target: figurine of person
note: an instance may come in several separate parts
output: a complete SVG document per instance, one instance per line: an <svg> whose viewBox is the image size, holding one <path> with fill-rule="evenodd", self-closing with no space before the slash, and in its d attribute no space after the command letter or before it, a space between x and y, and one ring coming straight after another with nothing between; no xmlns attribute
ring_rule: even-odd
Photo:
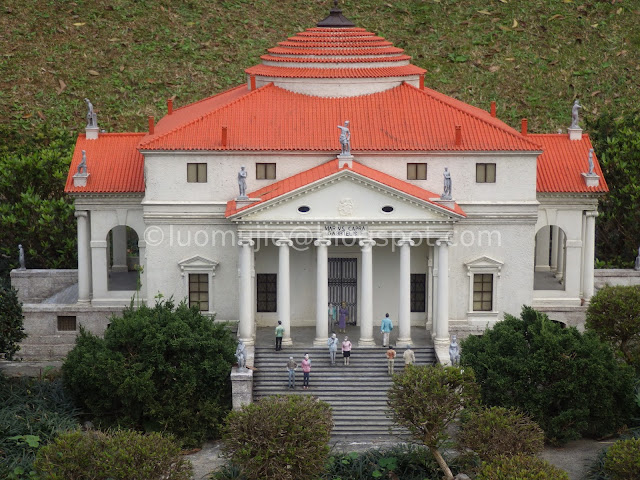
<svg viewBox="0 0 640 480"><path fill-rule="evenodd" d="M440 197L443 199L449 199L449 201L452 197L452 185L450 172L449 172L447 167L445 167L443 175L444 179L444 191L442 196Z"/></svg>
<svg viewBox="0 0 640 480"><path fill-rule="evenodd" d="M394 372L394 365L396 356L396 352L390 344L387 351L386 350L386 355L388 366L388 375L393 376Z"/></svg>
<svg viewBox="0 0 640 480"><path fill-rule="evenodd" d="M235 355L237 359L238 367L238 369L246 368L246 361L245 346L242 340L241 339L238 343L236 350Z"/></svg>
<svg viewBox="0 0 640 480"><path fill-rule="evenodd" d="M278 351L282 350L282 340L284 333L285 330L283 326L281 321L278 321L278 323L275 329L275 350Z"/></svg>
<svg viewBox="0 0 640 480"><path fill-rule="evenodd" d="M25 255L23 247L20 243L18 246L19 252L19 269L21 270L25 270L26 268L25 259Z"/></svg>
<svg viewBox="0 0 640 480"><path fill-rule="evenodd" d="M635 265L634 269L637 271L640 271L640 246L638 249L638 255L635 260Z"/></svg>
<svg viewBox="0 0 640 480"><path fill-rule="evenodd" d="M342 352L344 361L344 365L348 366L350 363L350 358L352 346L352 344L349 339L348 336L344 336L344 340L342 343Z"/></svg>
<svg viewBox="0 0 640 480"><path fill-rule="evenodd" d="M346 326L347 318L349 314L349 311L347 307L346 302L343 301L339 309L338 316L338 322L339 332L344 333L346 332Z"/></svg>
<svg viewBox="0 0 640 480"><path fill-rule="evenodd" d="M328 311L329 325L333 326L336 319L336 307L332 304L334 303L329 302L328 307Z"/></svg>
<svg viewBox="0 0 640 480"><path fill-rule="evenodd" d="M86 102L87 106L87 127L96 127L95 120L96 119L93 105L87 97L83 100Z"/></svg>
<svg viewBox="0 0 640 480"><path fill-rule="evenodd" d="M82 149L82 159L77 168L77 173L80 174L86 174L87 172L87 162L86 151Z"/></svg>
<svg viewBox="0 0 640 480"><path fill-rule="evenodd" d="M295 372L297 368L297 364L294 360L293 356L290 356L288 362L287 360L288 382L288 388L293 389L295 388Z"/></svg>
<svg viewBox="0 0 640 480"><path fill-rule="evenodd" d="M593 161L594 150L592 147L590 150L589 148L588 161L589 166L588 175L594 175L594 159Z"/></svg>
<svg viewBox="0 0 640 480"><path fill-rule="evenodd" d="M303 360L301 362L301 366L303 373L303 389L306 389L305 390L309 388L309 380L311 368L311 361L307 352L304 356Z"/></svg>
<svg viewBox="0 0 640 480"><path fill-rule="evenodd" d="M415 362L415 355L413 351L412 349L411 351L410 345L407 345L406 348L405 352L403 354L404 364L405 366L414 364Z"/></svg>
<svg viewBox="0 0 640 480"><path fill-rule="evenodd" d="M457 336L452 334L452 338L451 343L449 349L449 353L450 357L451 365L458 365L460 360L460 352L459 347L457 343Z"/></svg>
<svg viewBox="0 0 640 480"><path fill-rule="evenodd" d="M336 126L340 131L339 141L341 145L341 155L350 155L351 146L350 143L351 135L349 125L350 122L348 120L344 122L344 126Z"/></svg>
<svg viewBox="0 0 640 480"><path fill-rule="evenodd" d="M246 198L246 184L247 172L245 168L245 166L241 166L241 170L238 173L238 177L239 197L242 198Z"/></svg>
<svg viewBox="0 0 640 480"><path fill-rule="evenodd" d="M383 338L382 343L383 348L390 344L390 334L393 329L393 325L388 313L386 313L381 323L380 330Z"/></svg>
<svg viewBox="0 0 640 480"><path fill-rule="evenodd" d="M329 355L330 357L331 365L335 365L335 363L337 348L339 341L336 334L334 332L331 337L329 337L327 341L327 345L329 348Z"/></svg>
<svg viewBox="0 0 640 480"><path fill-rule="evenodd" d="M574 128L575 129L580 128L579 125L579 110L583 108L579 103L579 100L575 99L572 109L572 120L570 128Z"/></svg>

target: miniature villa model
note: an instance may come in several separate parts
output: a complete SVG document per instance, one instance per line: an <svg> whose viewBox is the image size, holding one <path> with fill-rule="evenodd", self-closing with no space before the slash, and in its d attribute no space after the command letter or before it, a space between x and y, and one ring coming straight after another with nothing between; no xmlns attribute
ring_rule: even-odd
<svg viewBox="0 0 640 480"><path fill-rule="evenodd" d="M577 101L567 133L528 134L525 119L519 132L497 118L494 103L488 112L427 88L424 69L411 64L410 57L383 38L353 25L336 7L325 20L269 49L259 64L246 69L247 83L178 109L169 100L167 114L144 133L101 133L91 102L86 132L78 137L65 191L74 198L78 228L78 274L68 282L66 303L49 298L50 309L28 305L26 311L41 323L31 329L43 335L61 336L60 315L99 332L106 328L108 313L121 309L135 294L151 304L157 294L183 299L219 320L238 322L238 336L249 347L255 342L256 326L274 326L279 319L286 329L283 344L296 344L295 326L315 326L317 344L326 345L334 305L347 304L350 322L359 326L360 345L373 345L375 327L388 311L398 330L398 344L411 344L411 326L430 330L440 361L448 361L449 337L480 333L509 313L518 315L524 303L547 312L553 319L575 326L593 292L594 232L598 198L608 190L588 136L580 130Z"/></svg>

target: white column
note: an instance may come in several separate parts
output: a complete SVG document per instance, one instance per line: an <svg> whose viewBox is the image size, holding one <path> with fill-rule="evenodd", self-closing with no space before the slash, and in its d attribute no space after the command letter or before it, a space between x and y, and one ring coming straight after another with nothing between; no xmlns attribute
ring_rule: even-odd
<svg viewBox="0 0 640 480"><path fill-rule="evenodd" d="M550 227L545 226L539 230L536 236L535 269L537 271L549 271L549 255L550 251L549 247L550 237Z"/></svg>
<svg viewBox="0 0 640 480"><path fill-rule="evenodd" d="M107 247L108 243L106 239L104 240L91 240L90 243L91 247L92 283L92 303L96 304L96 301L103 301L108 298L108 266Z"/></svg>
<svg viewBox="0 0 640 480"><path fill-rule="evenodd" d="M141 268L139 272L139 279L141 287L140 290L140 296L143 300L147 298L146 291L147 293L146 280L146 240L139 240L138 243L139 257L139 261L138 263ZM213 304L212 299L210 293L210 299L209 301L210 309ZM210 289L213 287L210 285Z"/></svg>
<svg viewBox="0 0 640 480"><path fill-rule="evenodd" d="M88 233L88 211L76 211L74 214L77 219L78 251L78 303L88 303L90 300L90 261L88 253L89 238Z"/></svg>
<svg viewBox="0 0 640 480"><path fill-rule="evenodd" d="M551 226L551 250L550 269L553 271L557 271L558 266L557 265L557 260L559 241L559 228L556 226Z"/></svg>
<svg viewBox="0 0 640 480"><path fill-rule="evenodd" d="M319 239L313 242L316 247L317 259L316 274L317 272L316 293L316 337L314 341L314 346L326 346L328 337L328 252L327 248L332 242L326 239Z"/></svg>
<svg viewBox="0 0 640 480"><path fill-rule="evenodd" d="M581 242L581 255L579 264L580 266L579 279L580 285L579 296L582 300L585 298L584 289L585 267L585 253L586 232L587 228L586 221L586 216L583 212L582 219Z"/></svg>
<svg viewBox="0 0 640 480"><path fill-rule="evenodd" d="M290 253L289 248L294 243L290 240L286 239L280 239L275 242L279 249L278 289L277 294L278 316L285 330L282 342L283 345L292 345L290 318Z"/></svg>
<svg viewBox="0 0 640 480"><path fill-rule="evenodd" d="M254 345L254 340L253 336L254 324L253 291L252 284L252 261L254 241L250 239L242 239L237 243L240 247L239 264L239 338L247 345Z"/></svg>
<svg viewBox="0 0 640 480"><path fill-rule="evenodd" d="M123 224L112 228L112 253L113 261L111 269L112 272L128 272L127 259L127 228Z"/></svg>
<svg viewBox="0 0 640 480"><path fill-rule="evenodd" d="M559 228L558 234L559 232L558 239L558 248L557 269L556 278L560 280L564 284L565 258L565 235L563 230Z"/></svg>
<svg viewBox="0 0 640 480"><path fill-rule="evenodd" d="M375 344L373 337L373 287L372 248L377 243L371 239L365 239L358 242L361 248L362 270L361 293L361 320L359 346L374 346Z"/></svg>
<svg viewBox="0 0 640 480"><path fill-rule="evenodd" d="M410 290L411 286L410 279L410 247L415 245L415 242L409 239L403 239L396 242L400 249L400 260L399 303L399 317L398 324L399 330L397 344L399 347L408 345L412 343L411 337L410 298Z"/></svg>
<svg viewBox="0 0 640 480"><path fill-rule="evenodd" d="M585 211L586 221L586 225L584 249L583 284L583 298L588 302L594 292L594 278L595 234L595 219L598 215L598 211Z"/></svg>
<svg viewBox="0 0 640 480"><path fill-rule="evenodd" d="M437 312L436 335L434 340L434 344L439 361L445 365L450 363L448 354L449 340L449 297L448 299L449 287L448 248L449 244L449 240L438 240L436 243L438 247L438 275Z"/></svg>

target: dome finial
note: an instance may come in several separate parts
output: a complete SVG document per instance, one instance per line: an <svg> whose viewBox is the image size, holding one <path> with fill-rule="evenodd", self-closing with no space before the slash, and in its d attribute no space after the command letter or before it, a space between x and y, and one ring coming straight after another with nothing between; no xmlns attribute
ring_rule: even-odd
<svg viewBox="0 0 640 480"><path fill-rule="evenodd" d="M338 1L334 0L334 7L330 11L329 16L317 23L317 27L334 28L350 28L356 25L351 21L342 15L342 11L338 7Z"/></svg>

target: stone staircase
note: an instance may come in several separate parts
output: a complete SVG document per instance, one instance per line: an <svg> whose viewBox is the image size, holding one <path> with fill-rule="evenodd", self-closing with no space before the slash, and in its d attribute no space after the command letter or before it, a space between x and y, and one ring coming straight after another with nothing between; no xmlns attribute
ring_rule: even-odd
<svg viewBox="0 0 640 480"><path fill-rule="evenodd" d="M353 347L350 366L344 366L341 352L337 351L335 367L331 365L327 348L284 347L282 351L276 352L273 348L255 347L253 398L255 402L264 397L280 394L312 395L330 404L333 410L334 427L331 440L337 441L347 439L351 441L380 439L389 435L392 422L387 416L387 391L391 385L391 378L387 374L386 348L380 347ZM299 365L305 353L309 353L312 364L309 390L302 390L302 372L300 366L296 372L296 389L292 390L288 388L288 375L286 369L286 362L291 355ZM418 347L414 349L417 364L435 364L435 353L433 347ZM403 349L399 347L395 365L395 373L402 373L404 365L402 358ZM392 429L392 433L403 434L397 429Z"/></svg>

